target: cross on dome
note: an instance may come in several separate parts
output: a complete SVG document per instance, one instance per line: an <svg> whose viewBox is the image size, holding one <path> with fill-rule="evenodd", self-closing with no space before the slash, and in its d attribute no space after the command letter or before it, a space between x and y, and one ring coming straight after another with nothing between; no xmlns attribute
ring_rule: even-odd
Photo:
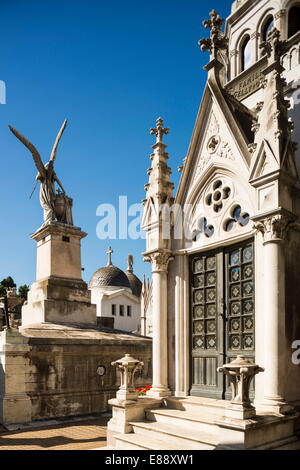
<svg viewBox="0 0 300 470"><path fill-rule="evenodd" d="M108 261L107 266L112 266L112 263L111 256L114 252L110 246L108 250L106 253L108 256Z"/></svg>

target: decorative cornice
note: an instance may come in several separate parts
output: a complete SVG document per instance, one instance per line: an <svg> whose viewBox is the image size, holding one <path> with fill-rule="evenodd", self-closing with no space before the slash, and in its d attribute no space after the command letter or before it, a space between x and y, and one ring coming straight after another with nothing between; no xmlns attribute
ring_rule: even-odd
<svg viewBox="0 0 300 470"><path fill-rule="evenodd" d="M151 262L152 266L152 273L159 272L168 272L168 266L170 262L174 259L171 253L169 252L155 252L153 253L149 253L144 255L144 261L149 262Z"/></svg>

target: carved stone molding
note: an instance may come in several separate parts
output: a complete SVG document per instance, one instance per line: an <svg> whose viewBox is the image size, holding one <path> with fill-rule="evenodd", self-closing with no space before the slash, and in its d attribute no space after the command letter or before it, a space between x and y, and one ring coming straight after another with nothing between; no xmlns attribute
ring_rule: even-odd
<svg viewBox="0 0 300 470"><path fill-rule="evenodd" d="M174 259L170 253L162 252L157 252L145 255L144 260L144 261L149 262L152 264L152 272L167 272L169 263Z"/></svg>
<svg viewBox="0 0 300 470"><path fill-rule="evenodd" d="M281 214L272 216L265 218L265 219L254 224L254 228L258 231L262 233L264 238L264 242L266 243L274 241L282 241L286 240L289 229L292 222L294 222L294 218L290 216L286 216Z"/></svg>

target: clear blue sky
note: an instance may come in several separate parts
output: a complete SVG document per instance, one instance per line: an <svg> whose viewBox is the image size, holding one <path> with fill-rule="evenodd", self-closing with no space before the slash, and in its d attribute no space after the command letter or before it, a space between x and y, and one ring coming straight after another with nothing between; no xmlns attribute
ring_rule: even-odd
<svg viewBox="0 0 300 470"><path fill-rule="evenodd" d="M157 117L162 116L172 133L166 138L173 173L172 178L177 186L179 174L177 170L187 151L206 78L203 67L208 61L208 54L200 51L197 41L208 34L201 24L212 8L216 8L224 18L230 13L231 1L215 0L213 4L199 0L133 0L108 2L101 0L1 0L0 11L0 79L7 83L7 104L0 107L1 184L0 279L10 274L18 284L31 284L35 279L36 243L28 237L42 224L42 211L39 204L38 191L29 199L34 183L36 172L30 153L8 130L7 125L11 124L31 140L41 153L44 163L48 160L55 137L64 118L68 117L68 126L60 145L56 166L56 171L70 196L74 198L74 223L89 234L82 244L82 257L85 270L84 277L87 282L95 270L106 263L105 249L111 244L115 252L113 256L114 264L124 269L128 252L135 256L135 272L140 276L150 272L148 264L143 262L141 254L145 249L144 240L100 241L96 235L96 207L102 203L117 203L119 195L127 195L129 203L138 203L145 197L144 186L148 181L147 172L153 139L149 132Z"/></svg>

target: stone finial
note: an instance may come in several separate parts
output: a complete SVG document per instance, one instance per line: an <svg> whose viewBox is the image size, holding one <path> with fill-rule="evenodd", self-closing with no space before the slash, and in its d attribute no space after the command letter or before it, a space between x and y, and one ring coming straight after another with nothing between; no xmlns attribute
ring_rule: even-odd
<svg viewBox="0 0 300 470"><path fill-rule="evenodd" d="M108 255L108 259L107 266L112 266L112 261L111 256L114 252L110 246L108 250L106 253Z"/></svg>
<svg viewBox="0 0 300 470"><path fill-rule="evenodd" d="M132 273L133 273L133 267L134 259L132 255L130 253L128 256L128 263L127 272Z"/></svg>
<svg viewBox="0 0 300 470"><path fill-rule="evenodd" d="M132 401L136 401L138 397L138 392L135 391L134 378L135 373L143 367L144 363L138 360L133 358L130 354L125 354L125 356L119 360L111 363L112 366L118 368L120 372L121 380L121 384L119 389L117 393L117 399L123 402Z"/></svg>
<svg viewBox="0 0 300 470"><path fill-rule="evenodd" d="M156 144L163 144L163 136L169 134L170 130L169 128L164 128L163 124L165 123L161 117L156 120L156 127L150 129L150 134L152 135L156 135Z"/></svg>
<svg viewBox="0 0 300 470"><path fill-rule="evenodd" d="M280 32L277 28L273 28L269 33L268 36L267 41L264 42L260 44L260 50L261 48L263 54L267 55L269 59L270 59L274 62L280 62L280 59L283 54L287 51L287 41L284 41L280 40Z"/></svg>
<svg viewBox="0 0 300 470"><path fill-rule="evenodd" d="M228 40L222 32L221 29L224 21L217 12L216 10L212 10L210 14L210 19L203 21L203 24L206 29L210 29L211 33L209 38L201 39L198 43L202 51L209 50L215 59L216 58L219 50L226 49L228 44Z"/></svg>
<svg viewBox="0 0 300 470"><path fill-rule="evenodd" d="M232 398L230 405L226 411L226 417L240 419L248 419L256 415L256 411L251 403L249 395L251 382L255 375L265 370L244 357L239 355L237 358L230 363L218 368L218 372L222 373L228 376L230 380L232 389Z"/></svg>

